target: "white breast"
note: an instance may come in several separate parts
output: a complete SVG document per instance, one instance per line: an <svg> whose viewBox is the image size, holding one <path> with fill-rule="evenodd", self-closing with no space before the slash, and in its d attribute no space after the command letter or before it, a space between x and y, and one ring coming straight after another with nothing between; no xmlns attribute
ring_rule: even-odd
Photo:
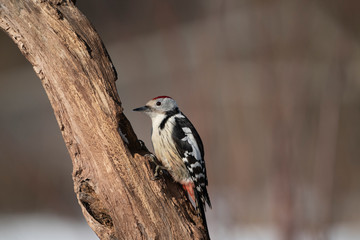
<svg viewBox="0 0 360 240"><path fill-rule="evenodd" d="M152 135L151 137L154 150L157 157L168 170L170 166L168 159L169 158L168 149L169 149L173 148L170 146L172 141L171 140L171 127L172 126L167 123L172 120L169 119L165 125L164 129L160 130L159 127L161 123L166 116L167 115L159 114L152 118Z"/></svg>
<svg viewBox="0 0 360 240"><path fill-rule="evenodd" d="M155 154L159 160L177 182L181 182L190 177L185 165L185 164L179 155L177 151L176 147L172 138L172 131L175 121L174 117L170 117L167 121L163 129L159 130L159 125L166 116L164 115L160 115L152 118L152 141L155 153Z"/></svg>

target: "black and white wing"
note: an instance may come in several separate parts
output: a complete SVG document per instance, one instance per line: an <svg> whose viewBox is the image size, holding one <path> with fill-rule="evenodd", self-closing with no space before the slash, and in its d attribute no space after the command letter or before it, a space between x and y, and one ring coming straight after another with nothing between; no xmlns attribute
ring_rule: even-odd
<svg viewBox="0 0 360 240"><path fill-rule="evenodd" d="M192 180L194 182L196 193L201 200L203 206L205 209L205 204L206 202L211 209L211 204L206 187L207 187L208 183L204 158L204 151L203 144L200 137L198 133L192 124L184 114L180 113L175 118L175 123L173 131L172 137L175 143L176 148L179 154L183 160L188 170Z"/></svg>

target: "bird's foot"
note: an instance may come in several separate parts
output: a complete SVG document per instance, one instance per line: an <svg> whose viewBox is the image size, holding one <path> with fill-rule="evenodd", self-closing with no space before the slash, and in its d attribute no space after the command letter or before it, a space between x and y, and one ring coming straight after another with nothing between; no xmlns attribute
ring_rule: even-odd
<svg viewBox="0 0 360 240"><path fill-rule="evenodd" d="M163 175L163 171L167 169L163 166L161 164L154 154L150 153L150 154L145 155L148 156L150 160L153 164L155 164L154 174L152 178L150 179L154 181L156 180L159 180L161 175Z"/></svg>

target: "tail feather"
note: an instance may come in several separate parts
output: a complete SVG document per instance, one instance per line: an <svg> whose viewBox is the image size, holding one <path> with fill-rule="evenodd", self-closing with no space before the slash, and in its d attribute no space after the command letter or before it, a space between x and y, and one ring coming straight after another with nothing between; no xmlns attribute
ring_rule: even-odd
<svg viewBox="0 0 360 240"><path fill-rule="evenodd" d="M205 213L206 202L211 209L211 204L210 199L206 190L206 188L200 188L201 192L199 192L196 188L194 182L190 182L188 183L181 184L184 189L189 195L192 200L196 205L196 208L198 212L198 215L201 217L206 234L206 240L210 240L210 239Z"/></svg>
<svg viewBox="0 0 360 240"><path fill-rule="evenodd" d="M203 188L202 189L203 197L203 201L202 201L205 209L205 201L211 210L212 207L211 202L207 191L205 187Z"/></svg>
<svg viewBox="0 0 360 240"><path fill-rule="evenodd" d="M196 207L201 218L203 222L203 225L205 229L206 235L208 240L210 240L210 237L207 224L205 213L205 201L202 201L202 200L199 193L195 190L196 203ZM211 204L209 204L210 209L211 208ZM209 203L210 203L210 201L206 201ZM209 200L209 198L206 199Z"/></svg>

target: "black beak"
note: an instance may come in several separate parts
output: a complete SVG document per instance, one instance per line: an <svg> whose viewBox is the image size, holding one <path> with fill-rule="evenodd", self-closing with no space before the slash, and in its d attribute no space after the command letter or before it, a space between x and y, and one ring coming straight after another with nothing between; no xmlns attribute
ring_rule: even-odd
<svg viewBox="0 0 360 240"><path fill-rule="evenodd" d="M144 107L141 107L133 109L133 111L137 111L142 112L148 111L151 109L147 106L142 106Z"/></svg>

